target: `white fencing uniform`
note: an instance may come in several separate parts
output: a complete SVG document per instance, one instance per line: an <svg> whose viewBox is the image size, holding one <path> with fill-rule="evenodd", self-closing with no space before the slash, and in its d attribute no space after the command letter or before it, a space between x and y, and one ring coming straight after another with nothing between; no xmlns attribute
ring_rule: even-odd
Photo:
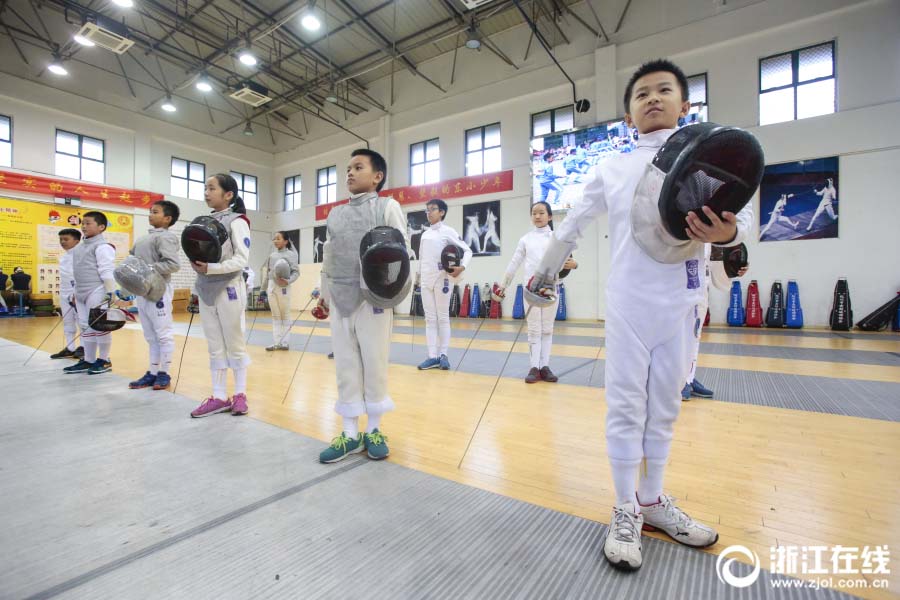
<svg viewBox="0 0 900 600"><path fill-rule="evenodd" d="M552 336L558 305L558 298L553 304L545 307L528 307L527 323L530 354L530 364L532 368L548 367L552 346ZM547 225L528 232L520 239L506 272L503 286L507 288L524 261L524 275L523 284L527 285L541 261L551 238L552 229Z"/></svg>
<svg viewBox="0 0 900 600"><path fill-rule="evenodd" d="M643 252L632 236L631 211L635 190L648 164L665 141L676 130L661 130L640 136L634 151L609 158L596 166L584 189L583 196L568 213L556 233L557 239L571 243L581 236L595 216L603 212L609 212L611 268L607 284L606 357L607 445L618 502L636 501L633 483L642 457L662 469L669 454L675 421L681 406L681 390L690 367L693 346L699 327L698 305L704 300L705 270L702 247L698 246L695 256L681 263L665 264L657 262ZM727 246L740 244L747 235L752 218L752 203L738 214L738 234Z"/></svg>
<svg viewBox="0 0 900 600"><path fill-rule="evenodd" d="M437 358L448 353L451 334L449 307L453 285L457 282L441 267L441 253L446 246L453 244L463 249L463 255L460 266L466 267L471 260L472 252L468 245L461 240L456 230L441 221L429 226L421 236L419 268L421 292L426 326L426 336L429 358Z"/></svg>
<svg viewBox="0 0 900 600"><path fill-rule="evenodd" d="M74 248L61 255L59 262L59 269L60 289L59 293L61 310L63 314L63 329L67 350L74 352L78 346L75 340L77 334L78 314L74 305L75 289L73 258Z"/></svg>
<svg viewBox="0 0 900 600"><path fill-rule="evenodd" d="M823 211L827 211L828 216L833 220L838 219L833 209L833 203L837 198L836 188L832 185L827 185L822 190L813 192L818 195L823 197L807 227L808 232L811 228L816 220Z"/></svg>
<svg viewBox="0 0 900 600"><path fill-rule="evenodd" d="M397 229L403 233L408 248L409 242L405 235L406 220L399 204L391 198L379 198L375 192L351 196L350 203L334 207L328 215L322 278L322 294L329 306L338 394L335 410L342 417L353 418L365 413L372 417L393 410L394 403L387 391L387 378L393 318L393 310L376 308L363 299L360 288L360 243L364 234L377 225L386 225Z"/></svg>
<svg viewBox="0 0 900 600"><path fill-rule="evenodd" d="M274 250L268 259L263 276L268 281L267 294L272 317L272 328L274 344L287 344L290 338L288 336L292 321L290 314L291 307L290 298L290 285L298 279L299 275L298 257L296 251L286 246L280 250ZM291 268L288 286L282 287L276 283L276 276L274 271L275 265L281 259L286 260Z"/></svg>
<svg viewBox="0 0 900 600"><path fill-rule="evenodd" d="M208 274L197 274L195 286L199 299L200 315L210 357L210 367L213 373L214 397L224 399L224 377L218 372L230 368L235 371L236 393L244 393L237 382L241 376L245 379L246 367L251 363L245 342L245 317L246 297L242 271L248 265L250 250L250 232L249 221L245 215L236 213L229 208L210 215L223 223L229 233L229 238L223 246L221 262L208 264Z"/></svg>
<svg viewBox="0 0 900 600"><path fill-rule="evenodd" d="M72 250L72 260L75 283L75 297L79 326L83 332L84 360L92 363L98 358L109 360L112 340L108 331L98 331L89 327L89 312L91 308L99 306L105 301L107 294L115 291L117 287L113 274L115 266L115 247L107 242L102 233L90 238L83 238L82 242Z"/></svg>
<svg viewBox="0 0 900 600"><path fill-rule="evenodd" d="M165 228L151 228L147 235L137 240L130 253L145 261L166 281L166 289L162 298L155 302L139 296L135 300L144 337L149 347L149 372L155 375L160 372L168 373L174 351L175 344L173 326L172 305L174 290L170 275L180 269L180 261L179 257L180 241L179 236Z"/></svg>

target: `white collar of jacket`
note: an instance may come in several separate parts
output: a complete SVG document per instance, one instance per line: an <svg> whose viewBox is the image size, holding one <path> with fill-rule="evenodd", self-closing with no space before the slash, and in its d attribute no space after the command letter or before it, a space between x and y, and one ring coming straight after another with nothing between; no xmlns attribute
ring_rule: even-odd
<svg viewBox="0 0 900 600"><path fill-rule="evenodd" d="M437 230L441 228L443 224L443 221L439 221L438 223L432 224L429 225L429 228L433 230Z"/></svg>
<svg viewBox="0 0 900 600"><path fill-rule="evenodd" d="M663 129L645 134L639 134L637 142L637 147L645 147L658 148L662 146L665 142L677 129Z"/></svg>
<svg viewBox="0 0 900 600"><path fill-rule="evenodd" d="M159 233L167 231L167 229L165 228L150 228L147 232L151 234L154 233Z"/></svg>
<svg viewBox="0 0 900 600"><path fill-rule="evenodd" d="M81 244L89 245L93 245L99 243L105 243L104 233L101 233L89 238L86 237L82 239Z"/></svg>
<svg viewBox="0 0 900 600"><path fill-rule="evenodd" d="M534 231L540 233L549 233L552 231L549 225L546 225L542 227L535 227Z"/></svg>
<svg viewBox="0 0 900 600"><path fill-rule="evenodd" d="M377 192L374 191L370 192L365 192L357 194L350 194L350 204L355 205L359 205L378 196Z"/></svg>
<svg viewBox="0 0 900 600"><path fill-rule="evenodd" d="M230 206L220 211L215 211L210 215L213 216L219 216L227 214L231 212L232 212L232 210Z"/></svg>

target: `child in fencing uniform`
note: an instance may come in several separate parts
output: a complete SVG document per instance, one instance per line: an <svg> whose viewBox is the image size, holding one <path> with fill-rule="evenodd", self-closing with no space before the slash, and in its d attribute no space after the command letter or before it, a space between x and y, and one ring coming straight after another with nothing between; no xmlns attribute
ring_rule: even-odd
<svg viewBox="0 0 900 600"><path fill-rule="evenodd" d="M642 567L641 528L661 530L678 542L693 547L707 547L717 542L719 536L712 528L694 521L663 492L663 480L681 400L681 392L689 368L705 275L702 244L688 244L690 258L672 263L657 262L635 238L632 223L636 217L632 209L637 190L658 151L677 128L678 120L689 112L688 83L682 71L668 60L655 60L641 66L627 83L624 99L627 125L636 127L640 135L633 150L598 163L579 200L557 229L537 273L543 289L561 257L566 256L597 214L609 212L611 268L607 284L606 347L606 440L616 499L603 547L605 558L615 567L632 570ZM737 214L723 211L721 218L706 205L701 209L709 224L692 211L682 224L689 240L727 246L740 244L752 221L752 202Z"/></svg>
<svg viewBox="0 0 900 600"><path fill-rule="evenodd" d="M449 316L449 307L453 282L451 278L456 278L465 270L472 256L472 252L468 245L461 240L457 231L444 223L447 212L447 205L443 200L433 199L426 203L426 214L430 225L423 233L420 241L418 283L420 285L426 326L426 337L428 348L428 358L417 366L421 371L438 367L443 370L447 370L451 367L447 354L450 342L451 330ZM459 266L454 266L445 271L442 265L442 251L449 245L454 245L460 248L463 253Z"/></svg>
<svg viewBox="0 0 900 600"><path fill-rule="evenodd" d="M552 225L552 209L546 201L538 201L531 208L532 221L535 228L520 239L506 272L503 283L498 295L502 297L524 260L524 280L527 284L542 258L551 239ZM543 380L552 383L559 380L549 367L553 331L558 305L558 300L547 306L530 306L527 316L528 336L531 368L524 381L530 384ZM577 269L577 263L571 256L565 263L565 269Z"/></svg>
<svg viewBox="0 0 900 600"><path fill-rule="evenodd" d="M270 255L263 271L262 281L268 281L267 294L272 316L273 345L266 348L266 351L289 350L289 334L292 322L290 318L290 284L294 283L299 277L298 255L296 250L284 231L277 231L272 239L275 249ZM286 279L280 275L276 266L280 261L286 261L289 275Z"/></svg>
<svg viewBox="0 0 900 600"><path fill-rule="evenodd" d="M334 207L328 215L322 275L322 296L313 314L322 319L330 312L332 340L339 397L334 408L342 418L342 431L320 455L320 462L333 463L365 450L370 458L378 460L388 457L387 439L379 429L382 415L395 407L387 389L387 375L393 316L392 309L379 308L366 299L361 287L360 245L367 233L377 226L388 226L397 230L409 255L409 242L405 235L407 223L399 204L392 198L380 198L377 193L384 187L387 168L384 158L376 152L368 149L353 150L347 169L347 187L351 195L349 203ZM365 434L359 431L358 419L361 414L369 415Z"/></svg>
<svg viewBox="0 0 900 600"><path fill-rule="evenodd" d="M170 201L163 200L152 204L148 218L151 228L147 235L137 240L129 253L141 259L165 280L166 288L162 298L155 302L138 295L135 300L144 337L149 346L149 369L141 378L128 384L130 389L138 389L151 387L155 390L168 389L171 380L169 370L175 346L173 327L172 303L174 291L170 275L180 269L179 251L181 246L179 236L168 230L180 217L180 211L177 205Z"/></svg>
<svg viewBox="0 0 900 600"><path fill-rule="evenodd" d="M107 242L103 234L109 224L104 212L90 211L83 215L82 225L83 241L72 250L72 260L75 285L75 303L84 346L84 358L74 365L64 368L65 373L86 373L94 375L111 371L110 355L112 339L109 331L98 331L90 327L89 313L90 309L112 301L112 295L118 289L113 275L116 251L114 246Z"/></svg>
<svg viewBox="0 0 900 600"><path fill-rule="evenodd" d="M232 415L245 415L248 411L246 392L247 368L251 361L245 343L245 319L246 295L242 271L248 265L250 250L250 224L236 181L228 174L216 174L206 180L205 201L213 211L211 216L222 224L228 232L228 239L222 246L222 255L219 263L192 262L192 267L197 274L195 286L204 334L207 340L212 378L212 395L203 401L190 415L195 418L205 417L213 414L230 411ZM227 371L230 367L234 373L235 393L229 398L226 391Z"/></svg>
<svg viewBox="0 0 900 600"><path fill-rule="evenodd" d="M63 328L66 345L61 351L51 355L50 359L71 358L81 359L84 355L83 347L74 345L77 331L78 316L75 306L75 287L73 257L72 251L80 241L83 236L78 229L67 228L60 231L58 235L61 246L65 252L59 258L59 270L60 288L59 293L61 309L63 313Z"/></svg>

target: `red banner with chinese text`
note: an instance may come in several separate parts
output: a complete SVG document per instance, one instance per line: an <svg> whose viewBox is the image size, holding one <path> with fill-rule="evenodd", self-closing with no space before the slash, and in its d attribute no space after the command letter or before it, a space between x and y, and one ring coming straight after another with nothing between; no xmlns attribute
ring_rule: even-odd
<svg viewBox="0 0 900 600"><path fill-rule="evenodd" d="M424 203L433 198L439 198L444 200L509 191L513 189L513 170L508 170L487 174L453 179L431 184L385 189L379 192L379 196L392 196L400 205ZM337 202L316 206L316 221L325 220L332 208L349 201L345 199Z"/></svg>
<svg viewBox="0 0 900 600"><path fill-rule="evenodd" d="M154 202L164 199L164 195L137 190L132 190L78 181L64 180L0 170L0 189L6 189L60 197L72 197L85 201L136 207L148 207Z"/></svg>

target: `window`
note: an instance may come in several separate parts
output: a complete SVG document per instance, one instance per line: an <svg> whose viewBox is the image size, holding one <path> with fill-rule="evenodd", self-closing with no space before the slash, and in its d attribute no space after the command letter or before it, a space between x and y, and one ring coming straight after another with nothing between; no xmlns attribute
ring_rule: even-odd
<svg viewBox="0 0 900 600"><path fill-rule="evenodd" d="M410 145L410 185L421 185L440 181L440 163L439 140L436 138Z"/></svg>
<svg viewBox="0 0 900 600"><path fill-rule="evenodd" d="M574 128L574 114L572 105L566 106L531 115L531 121L532 137L536 137L547 134Z"/></svg>
<svg viewBox="0 0 900 600"><path fill-rule="evenodd" d="M174 157L172 157L171 162L170 193L174 196L196 200L204 200L205 178L205 164Z"/></svg>
<svg viewBox="0 0 900 600"><path fill-rule="evenodd" d="M679 125L683 125L688 123L703 122L708 121L707 84L707 74L703 73L687 77L688 87L688 93L690 101L690 108L687 117L679 120Z"/></svg>
<svg viewBox="0 0 900 600"><path fill-rule="evenodd" d="M501 167L501 146L500 123L489 125L472 129L466 131L466 150L465 159L467 176L500 171Z"/></svg>
<svg viewBox="0 0 900 600"><path fill-rule="evenodd" d="M11 155L12 153L11 132L11 118L4 115L0 115L0 166L12 167Z"/></svg>
<svg viewBox="0 0 900 600"><path fill-rule="evenodd" d="M336 195L337 181L336 166L332 166L317 170L317 204L324 204L336 202Z"/></svg>
<svg viewBox="0 0 900 600"><path fill-rule="evenodd" d="M247 210L258 210L257 176L243 174L239 172L231 171L230 174L236 181L238 185L240 195Z"/></svg>
<svg viewBox="0 0 900 600"><path fill-rule="evenodd" d="M834 65L834 42L827 43L801 49L761 59L759 71L759 121L761 125L799 119L833 113L836 109L836 85Z"/></svg>
<svg viewBox="0 0 900 600"><path fill-rule="evenodd" d="M284 208L285 211L295 210L301 208L301 176L299 175L285 178L285 185Z"/></svg>
<svg viewBox="0 0 900 600"><path fill-rule="evenodd" d="M98 183L105 183L104 141L86 136L57 129L56 136L55 174L65 177Z"/></svg>

